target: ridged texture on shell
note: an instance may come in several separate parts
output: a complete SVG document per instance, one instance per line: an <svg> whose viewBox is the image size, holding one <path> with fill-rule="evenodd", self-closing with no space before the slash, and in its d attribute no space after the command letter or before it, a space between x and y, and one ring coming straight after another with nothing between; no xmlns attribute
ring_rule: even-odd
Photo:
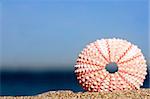
<svg viewBox="0 0 150 99"><path fill-rule="evenodd" d="M75 66L75 72L77 76L77 78L79 82L84 89L88 91L97 91L99 92L104 91L123 90L139 89L142 84L143 84L146 74L147 67L146 62L142 53L140 49L136 46L125 40L119 39L114 39L116 38L112 39L104 39L98 40L86 46L81 53L80 53ZM105 68L105 66L111 62L115 62L118 66L118 71L114 73L109 73Z"/></svg>

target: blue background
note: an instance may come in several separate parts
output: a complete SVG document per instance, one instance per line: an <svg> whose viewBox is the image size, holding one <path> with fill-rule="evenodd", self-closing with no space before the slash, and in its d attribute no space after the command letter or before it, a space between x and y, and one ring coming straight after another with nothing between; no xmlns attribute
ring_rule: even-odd
<svg viewBox="0 0 150 99"><path fill-rule="evenodd" d="M82 90L76 82L74 71L74 66L77 57L79 53L85 46L85 45L98 39L107 38L120 38L125 39L137 45L141 48L143 53L146 58L148 65L149 61L148 45L149 47L148 40L148 0L1 0L0 7L0 31L1 35L0 44L1 44L0 49L0 70L2 75L1 80L1 95L31 95L50 90L66 89L70 89L76 91L80 91ZM149 77L147 77L147 81L145 87L149 87ZM69 79L70 85L66 86L65 87L67 80L64 79ZM55 82L60 82L60 78L62 78L60 83L57 85L60 87L56 87ZM25 84L22 77L27 81ZM63 77L60 76L64 73ZM10 85L14 82L13 86ZM67 72L69 74L64 74ZM55 78L54 81L51 80Z"/></svg>

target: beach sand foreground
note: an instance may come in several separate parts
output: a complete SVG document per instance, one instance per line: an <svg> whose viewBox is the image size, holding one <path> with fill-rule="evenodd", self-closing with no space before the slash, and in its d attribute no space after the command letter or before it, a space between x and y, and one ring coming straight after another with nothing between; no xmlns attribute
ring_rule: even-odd
<svg viewBox="0 0 150 99"><path fill-rule="evenodd" d="M1 96L0 99L150 99L150 89L141 89L139 90L133 90L121 91L105 92L79 92L75 93L71 91L51 91L44 93L34 96L13 96L15 97L9 96Z"/></svg>

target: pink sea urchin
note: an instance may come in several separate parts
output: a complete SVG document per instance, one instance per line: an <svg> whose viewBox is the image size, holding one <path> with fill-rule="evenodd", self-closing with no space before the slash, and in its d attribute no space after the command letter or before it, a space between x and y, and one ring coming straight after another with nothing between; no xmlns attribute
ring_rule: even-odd
<svg viewBox="0 0 150 99"><path fill-rule="evenodd" d="M116 38L112 39L104 39L98 40L86 46L81 53L80 53L75 66L75 72L79 81L79 82L84 89L88 91L99 91L97 92L103 91L122 90L124 90L139 89L141 85L142 85L145 78L147 67L146 62L142 53L140 49L136 46L125 40L119 39L114 39Z"/></svg>

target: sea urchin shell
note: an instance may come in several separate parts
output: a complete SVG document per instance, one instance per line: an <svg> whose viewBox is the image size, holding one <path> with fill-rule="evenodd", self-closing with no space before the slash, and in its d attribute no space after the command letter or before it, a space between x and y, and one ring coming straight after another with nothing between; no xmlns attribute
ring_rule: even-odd
<svg viewBox="0 0 150 99"><path fill-rule="evenodd" d="M125 40L119 39L114 39L116 38L112 39L104 39L98 40L92 43L91 43L85 48L80 53L75 66L75 72L79 81L79 82L84 89L88 91L97 91L95 92L118 90L124 90L139 89L140 87L143 83L145 78L147 67L146 62L142 53L140 49L136 46ZM113 67L117 69L112 70L110 70L114 68ZM112 65L111 66L111 67L108 66Z"/></svg>

